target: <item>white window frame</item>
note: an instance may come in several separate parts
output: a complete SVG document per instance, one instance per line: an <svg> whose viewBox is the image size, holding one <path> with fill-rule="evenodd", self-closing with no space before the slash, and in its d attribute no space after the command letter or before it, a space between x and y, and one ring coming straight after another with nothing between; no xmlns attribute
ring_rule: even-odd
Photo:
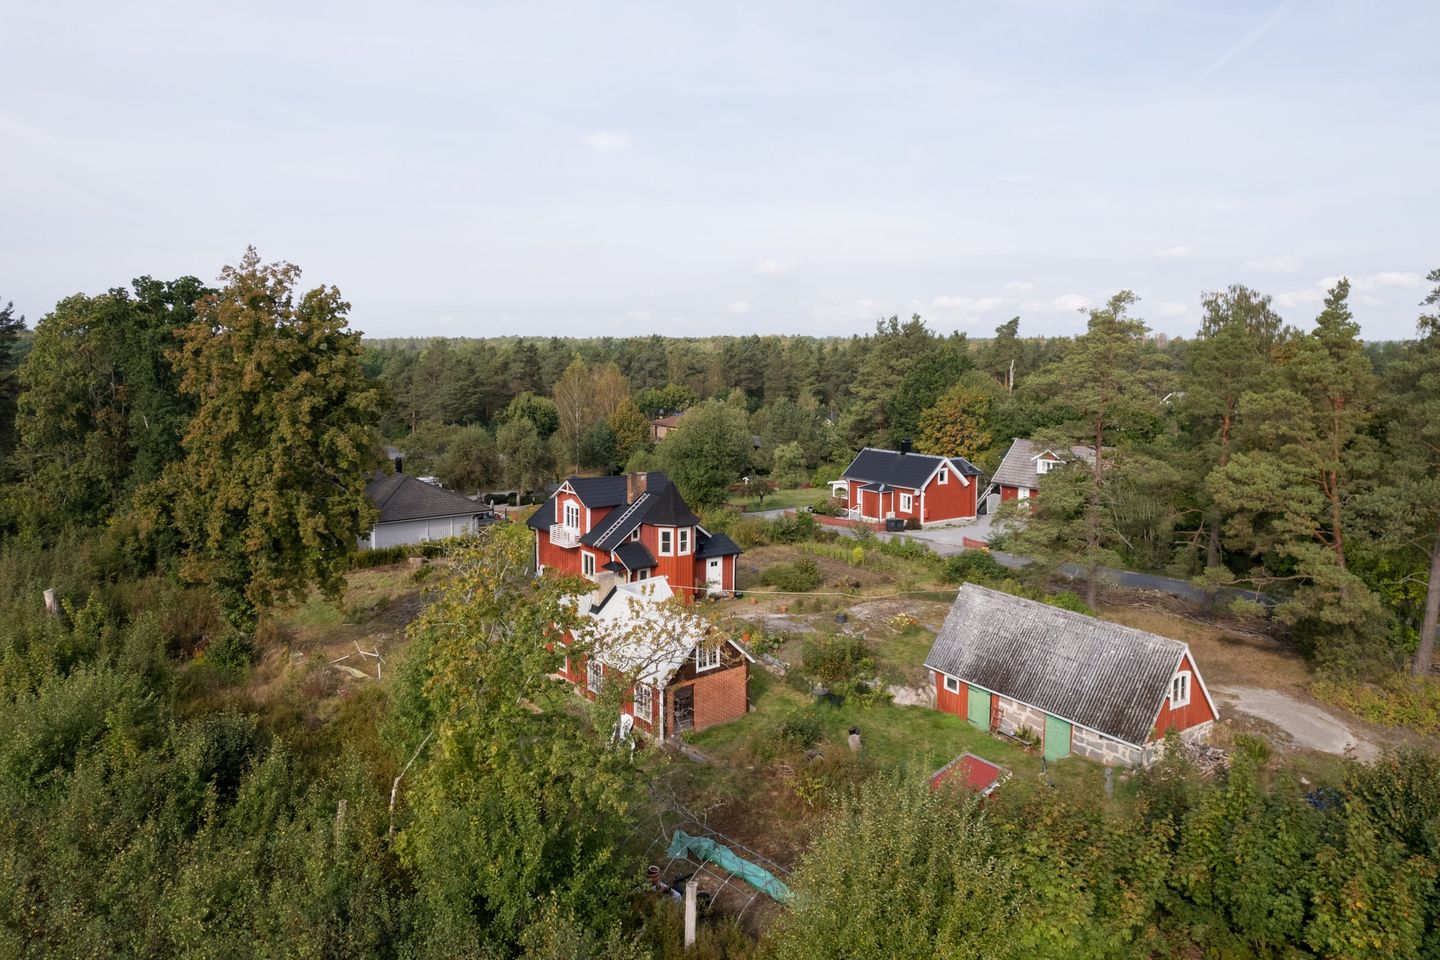
<svg viewBox="0 0 1440 960"><path fill-rule="evenodd" d="M628 538L632 541L639 541L641 536L641 528L637 525Z"/></svg>
<svg viewBox="0 0 1440 960"><path fill-rule="evenodd" d="M578 503L571 501L566 501L564 505L564 526L573 530L578 530L580 522L580 509Z"/></svg>
<svg viewBox="0 0 1440 960"><path fill-rule="evenodd" d="M1193 689L1193 678L1190 671L1179 671L1172 677L1170 693L1171 708L1177 708L1187 706L1191 701Z"/></svg>
<svg viewBox="0 0 1440 960"><path fill-rule="evenodd" d="M632 714L648 723L653 721L653 689L650 685L637 682L634 687L632 703Z"/></svg>
<svg viewBox="0 0 1440 960"><path fill-rule="evenodd" d="M689 555L691 551L691 529L688 527L677 528L676 537L677 555Z"/></svg>
<svg viewBox="0 0 1440 960"><path fill-rule="evenodd" d="M712 646L702 642L696 646L694 656L695 667L698 673L721 667L723 659L721 649L722 643L717 643Z"/></svg>
<svg viewBox="0 0 1440 960"><path fill-rule="evenodd" d="M937 477L937 484L943 485L948 483L949 468L947 467L941 469Z"/></svg>
<svg viewBox="0 0 1440 960"><path fill-rule="evenodd" d="M596 560L595 555L587 551L581 551L582 571L582 575L589 577L594 577L596 572Z"/></svg>
<svg viewBox="0 0 1440 960"><path fill-rule="evenodd" d="M1037 475L1042 475L1046 474L1054 467L1059 465L1059 461L1052 460L1041 456L1036 462L1036 469Z"/></svg>
<svg viewBox="0 0 1440 960"><path fill-rule="evenodd" d="M954 677L946 675L943 679L944 681L944 689L948 692L958 694L960 691L960 681Z"/></svg>
<svg viewBox="0 0 1440 960"><path fill-rule="evenodd" d="M913 512L914 506L914 499L913 494L905 493L900 493L900 512L908 513Z"/></svg>
<svg viewBox="0 0 1440 960"><path fill-rule="evenodd" d="M636 572L636 577L637 581L643 581L649 579L650 575L650 571L647 569L642 569Z"/></svg>
<svg viewBox="0 0 1440 960"><path fill-rule="evenodd" d="M602 661L592 656L587 662L587 670L586 687L591 693L599 694L603 686L604 680L604 666Z"/></svg>
<svg viewBox="0 0 1440 960"><path fill-rule="evenodd" d="M673 528L658 528L657 534L659 553L660 556L674 556L674 534L675 532Z"/></svg>
<svg viewBox="0 0 1440 960"><path fill-rule="evenodd" d="M1022 486L1017 488L1018 492L1018 499L1025 500L1030 498L1030 489Z"/></svg>

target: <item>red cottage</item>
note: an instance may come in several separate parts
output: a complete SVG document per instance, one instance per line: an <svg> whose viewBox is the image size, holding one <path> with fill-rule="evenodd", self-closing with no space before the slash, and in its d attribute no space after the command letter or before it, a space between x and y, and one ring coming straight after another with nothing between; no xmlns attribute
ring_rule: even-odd
<svg viewBox="0 0 1440 960"><path fill-rule="evenodd" d="M689 730L697 731L744 716L748 709L748 670L752 659L735 641L715 637L709 623L692 613L667 602L674 596L664 578L624 583L609 571L601 573L594 592L576 598L586 615L584 624L576 630L592 652L591 657L565 657L558 675L593 701L605 683L621 678L630 685L622 709L642 732L663 740ZM568 648L576 636L567 633L563 641Z"/></svg>
<svg viewBox="0 0 1440 960"><path fill-rule="evenodd" d="M898 451L870 448L863 449L841 475L847 486L846 496L850 519L869 521L892 519L914 520L923 526L975 519L977 512L978 468L962 457L945 457L912 453L906 440Z"/></svg>
<svg viewBox="0 0 1440 960"><path fill-rule="evenodd" d="M987 495L993 498L988 508L993 511L1000 503L1033 497L1038 493L1038 476L1073 462L1094 463L1094 449L1081 445L1045 447L1031 440L1015 438L993 477Z"/></svg>
<svg viewBox="0 0 1440 960"><path fill-rule="evenodd" d="M963 585L925 661L934 681L937 708L964 718L977 727L1015 736L1024 732L1041 742L1045 759L1054 761L1073 754L1111 764L1146 765L1162 756L1165 736L1172 728L1187 742L1203 741L1219 716L1187 644L972 584Z"/></svg>
<svg viewBox="0 0 1440 960"><path fill-rule="evenodd" d="M697 595L733 593L735 582L735 560L742 551L726 534L706 532L666 474L651 471L618 477L570 478L526 522L535 532L535 559L537 574L550 570L597 579L602 572L612 572L621 582L636 582L664 576L670 589L689 603Z"/></svg>

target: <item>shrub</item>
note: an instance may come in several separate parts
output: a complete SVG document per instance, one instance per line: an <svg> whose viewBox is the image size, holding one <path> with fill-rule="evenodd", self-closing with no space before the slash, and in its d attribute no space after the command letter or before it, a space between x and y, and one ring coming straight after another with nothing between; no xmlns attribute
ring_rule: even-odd
<svg viewBox="0 0 1440 960"><path fill-rule="evenodd" d="M1376 683L1340 680L1322 680L1312 685L1311 691L1318 699L1347 709L1371 722L1387 726L1406 728L1429 733L1440 730L1440 681L1430 677L1418 678L1405 674L1393 674Z"/></svg>
<svg viewBox="0 0 1440 960"><path fill-rule="evenodd" d="M812 515L808 513L798 513L777 518L770 523L769 535L772 542L790 544L812 539L816 536L817 524Z"/></svg>
<svg viewBox="0 0 1440 960"><path fill-rule="evenodd" d="M941 578L946 583L976 582L984 584L1004 580L1010 573L987 552L976 550L967 551L945 558L941 567Z"/></svg>
<svg viewBox="0 0 1440 960"><path fill-rule="evenodd" d="M760 519L742 517L734 522L728 533L740 547L747 549L765 545L770 542L770 524Z"/></svg>
<svg viewBox="0 0 1440 960"><path fill-rule="evenodd" d="M915 517L909 517L905 519L904 529L913 531L921 529L920 521Z"/></svg>
<svg viewBox="0 0 1440 960"><path fill-rule="evenodd" d="M806 643L802 658L803 670L813 681L842 696L865 690L864 684L874 675L875 663L864 637L845 634L828 634L813 638Z"/></svg>
<svg viewBox="0 0 1440 960"><path fill-rule="evenodd" d="M810 557L802 557L791 563L775 563L766 568L762 574L761 583L784 591L797 592L807 592L820 586L822 579L816 561Z"/></svg>
<svg viewBox="0 0 1440 960"><path fill-rule="evenodd" d="M1066 590L1045 598L1045 602L1052 606L1094 617L1096 612L1087 606L1080 596L1073 591Z"/></svg>
<svg viewBox="0 0 1440 960"><path fill-rule="evenodd" d="M818 500L810 509L810 513L826 516L838 517L844 515L846 508L846 500L836 497L825 497Z"/></svg>
<svg viewBox="0 0 1440 960"><path fill-rule="evenodd" d="M818 744L823 737L823 729L818 717L806 711L795 711L785 718L779 725L776 736L780 740L798 750L809 750Z"/></svg>

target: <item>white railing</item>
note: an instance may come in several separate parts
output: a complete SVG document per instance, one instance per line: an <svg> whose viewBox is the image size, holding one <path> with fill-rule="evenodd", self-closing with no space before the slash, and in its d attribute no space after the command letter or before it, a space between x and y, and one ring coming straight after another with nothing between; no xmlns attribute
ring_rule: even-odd
<svg viewBox="0 0 1440 960"><path fill-rule="evenodd" d="M580 533L578 529L567 526L564 524L558 523L550 525L550 540L552 544L564 548L573 548L580 545Z"/></svg>

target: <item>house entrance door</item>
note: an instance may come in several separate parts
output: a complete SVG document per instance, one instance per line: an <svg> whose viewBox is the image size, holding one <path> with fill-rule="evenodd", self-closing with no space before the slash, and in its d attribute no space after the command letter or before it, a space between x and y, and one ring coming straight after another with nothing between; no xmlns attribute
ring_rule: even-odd
<svg viewBox="0 0 1440 960"><path fill-rule="evenodd" d="M708 589L712 591L723 591L723 558L708 558L706 569L706 581Z"/></svg>
<svg viewBox="0 0 1440 960"><path fill-rule="evenodd" d="M693 729L694 725L694 705L695 701L693 684L676 688L674 696L674 712L675 732L678 733Z"/></svg>
<svg viewBox="0 0 1440 960"><path fill-rule="evenodd" d="M970 723L979 729L986 730L990 729L992 697L990 693L974 686L970 686L968 693L967 716Z"/></svg>

